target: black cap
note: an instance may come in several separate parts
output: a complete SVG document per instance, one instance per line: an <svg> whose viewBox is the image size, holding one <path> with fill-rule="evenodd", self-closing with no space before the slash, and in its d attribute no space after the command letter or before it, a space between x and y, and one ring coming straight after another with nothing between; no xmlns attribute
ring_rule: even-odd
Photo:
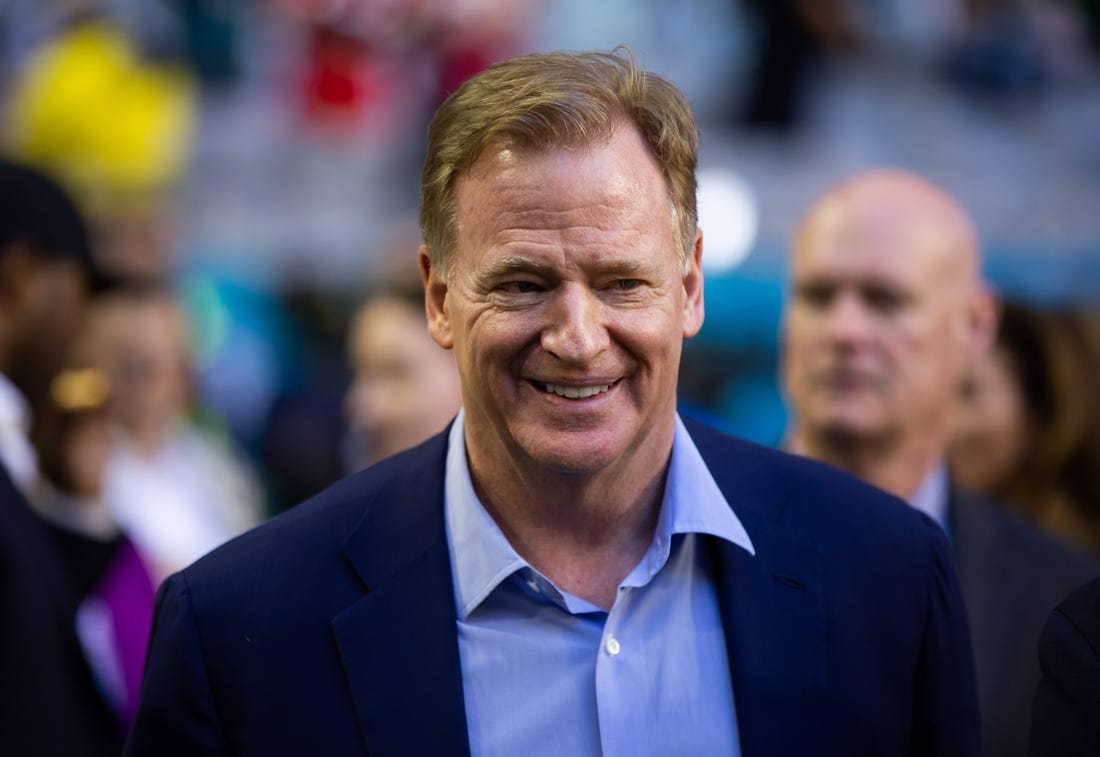
<svg viewBox="0 0 1100 757"><path fill-rule="evenodd" d="M98 284L100 279L93 260L88 231L83 219L68 195L56 182L36 170L0 158L0 257L15 243L24 242L33 254L49 257L75 260L85 269L90 283Z"/></svg>

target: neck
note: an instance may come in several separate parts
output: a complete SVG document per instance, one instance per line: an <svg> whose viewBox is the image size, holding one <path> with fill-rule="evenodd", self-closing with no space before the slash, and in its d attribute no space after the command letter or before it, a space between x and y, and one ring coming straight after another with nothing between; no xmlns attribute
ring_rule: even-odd
<svg viewBox="0 0 1100 757"><path fill-rule="evenodd" d="M534 473L496 464L489 476L477 475L485 469L470 455L471 475L477 495L518 554L561 589L609 611L614 602L619 586L649 548L658 522L669 458L661 465L651 466L644 474L638 470L589 474Z"/></svg>
<svg viewBox="0 0 1100 757"><path fill-rule="evenodd" d="M927 475L943 458L943 444L936 441L898 436L889 438L836 434L826 432L814 433L798 430L791 437L788 447L796 453L832 464L881 489L908 501L915 495Z"/></svg>

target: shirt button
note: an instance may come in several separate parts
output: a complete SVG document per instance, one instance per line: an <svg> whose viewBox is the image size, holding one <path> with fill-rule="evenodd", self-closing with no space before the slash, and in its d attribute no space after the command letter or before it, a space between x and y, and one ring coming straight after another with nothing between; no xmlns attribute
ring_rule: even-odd
<svg viewBox="0 0 1100 757"><path fill-rule="evenodd" d="M605 651L611 656L617 656L621 650L621 646L619 641L613 637L608 637L605 643Z"/></svg>

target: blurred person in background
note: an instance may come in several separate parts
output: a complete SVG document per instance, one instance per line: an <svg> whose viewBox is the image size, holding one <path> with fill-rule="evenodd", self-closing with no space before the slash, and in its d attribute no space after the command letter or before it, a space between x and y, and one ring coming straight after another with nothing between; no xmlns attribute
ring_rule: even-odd
<svg viewBox="0 0 1100 757"><path fill-rule="evenodd" d="M113 446L113 432L106 410L111 391L107 376L88 361L74 356L67 367L50 382L49 404L36 408L33 440L42 472L30 499L56 541L80 601L76 613L76 631L100 692L113 710L122 733L128 730L136 711L144 659L152 618L154 587L149 568L102 499L103 479Z"/></svg>
<svg viewBox="0 0 1100 757"><path fill-rule="evenodd" d="M1100 550L1100 404L1096 391L1100 374L1100 344L1090 334L1089 315L1066 310L1057 311L1017 302L1005 302L994 348L975 362L966 384L950 452L951 468L959 483L971 490L997 498L1062 537L1095 551Z"/></svg>
<svg viewBox="0 0 1100 757"><path fill-rule="evenodd" d="M948 49L945 70L950 81L974 93L986 96L1025 97L1066 84L1081 84L1089 79L1096 62L1094 43L1095 24L1100 15L1100 5L1094 0L965 0L959 3L960 24Z"/></svg>
<svg viewBox="0 0 1100 757"><path fill-rule="evenodd" d="M755 30L756 41L751 74L740 120L750 126L771 129L784 133L801 125L805 118L806 101L816 77L820 75L823 64L829 56L855 47L859 41L858 29L861 5L847 0L736 0L736 5L748 12L750 27Z"/></svg>
<svg viewBox="0 0 1100 757"><path fill-rule="evenodd" d="M230 538L259 523L266 513L261 487L249 461L228 438L200 425L191 416L194 407L188 330L183 311L170 288L154 285L118 287L98 300L89 315L92 350L113 388L108 410L117 436L104 478L103 497L120 525L129 533L152 564L158 579L184 566Z"/></svg>
<svg viewBox="0 0 1100 757"><path fill-rule="evenodd" d="M464 0L458 3L425 3L420 0L331 0L322 4L309 0L277 0L272 6L297 23L304 35L302 69L294 79L300 87L299 95L312 127L323 126L326 137L360 135L365 130L379 130L391 148L417 131L422 114L430 114L446 96L468 78L519 49L523 31L531 25L533 4L528 0L501 3L496 0Z"/></svg>
<svg viewBox="0 0 1100 757"><path fill-rule="evenodd" d="M345 402L350 428L349 468L354 471L416 445L443 430L458 411L461 404L461 393L453 353L440 348L429 336L422 287L409 287L386 290L368 297L353 314L348 335L348 358L353 374Z"/></svg>
<svg viewBox="0 0 1100 757"><path fill-rule="evenodd" d="M0 682L0 737L4 754L19 756L117 755L123 737L114 716L99 690L77 634L77 609L81 599L61 550L43 521L30 508L26 495L38 486L38 463L30 437L32 426L31 408L42 407L81 319L87 291L95 276L90 246L83 220L59 185L37 172L0 160Z"/></svg>
<svg viewBox="0 0 1100 757"><path fill-rule="evenodd" d="M95 238L96 263L106 277L122 280L166 279L175 271L171 238L178 186L188 157L195 106L193 78L178 59L139 38L112 10L109 3L82 1L57 5L52 31L32 51L15 72L7 98L2 141L10 153L26 163L47 169L61 180L86 215Z"/></svg>
<svg viewBox="0 0 1100 757"><path fill-rule="evenodd" d="M1100 752L1100 577L1071 592L1052 612L1040 638L1038 650L1042 678L1036 692L1031 721L1030 757L1090 757Z"/></svg>
<svg viewBox="0 0 1100 757"><path fill-rule="evenodd" d="M942 526L951 539L971 625L982 710L983 754L994 757L1025 754L1032 696L1040 676L1034 651L1044 620L1063 595L1099 571L1096 564L1075 553L996 504L964 492L947 468L947 451L958 408L959 393L973 362L990 346L996 329L996 310L992 296L981 280L978 241L968 216L954 199L920 176L902 170L880 169L859 173L827 191L809 210L795 236L791 261L791 287L783 321L783 382L792 412L787 446L795 452L831 463L907 500Z"/></svg>

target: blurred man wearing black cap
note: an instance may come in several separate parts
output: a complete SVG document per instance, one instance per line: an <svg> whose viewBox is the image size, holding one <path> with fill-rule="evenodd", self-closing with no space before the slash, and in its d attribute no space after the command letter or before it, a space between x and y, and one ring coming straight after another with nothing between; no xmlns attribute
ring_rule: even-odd
<svg viewBox="0 0 1100 757"><path fill-rule="evenodd" d="M80 599L67 576L61 556L44 525L31 510L24 495L38 475L35 454L28 438L31 411L63 360L66 345L78 324L87 293L95 278L87 232L74 206L58 186L37 172L0 160L0 751L7 755L93 755L119 753L121 734L99 693L77 638L75 613Z"/></svg>

